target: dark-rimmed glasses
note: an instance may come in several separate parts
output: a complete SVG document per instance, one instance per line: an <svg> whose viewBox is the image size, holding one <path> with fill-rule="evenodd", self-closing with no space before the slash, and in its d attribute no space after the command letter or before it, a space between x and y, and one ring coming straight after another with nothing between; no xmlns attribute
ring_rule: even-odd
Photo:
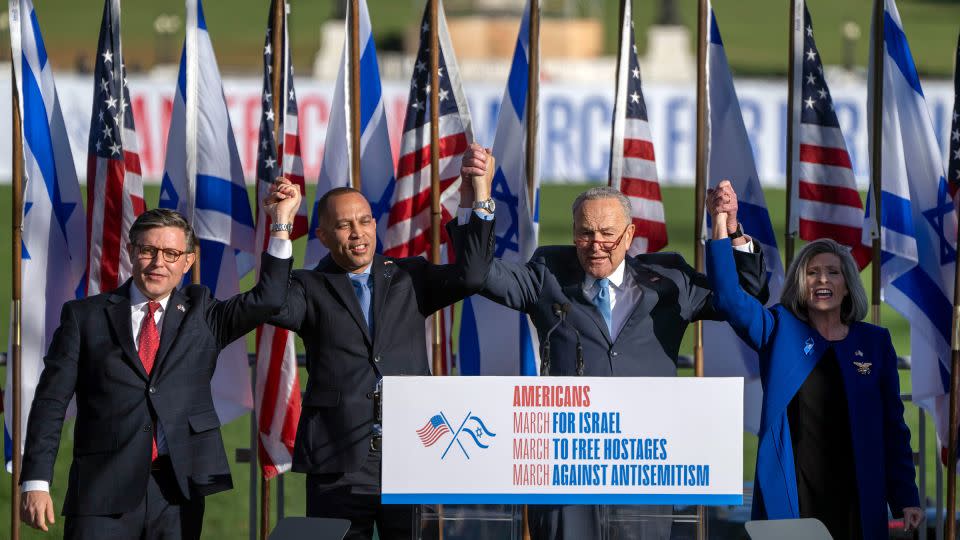
<svg viewBox="0 0 960 540"><path fill-rule="evenodd" d="M586 235L591 233L576 235L574 238L574 242L577 248L583 249L589 247L593 244L597 244L602 251L610 252L617 248L621 241L629 225L628 225L614 241L609 241L595 240Z"/></svg>
<svg viewBox="0 0 960 540"><path fill-rule="evenodd" d="M132 246L138 258L143 259L151 260L157 257L158 253L161 253L164 261L168 263L176 263L185 252L170 248L162 249L152 245L132 244Z"/></svg>

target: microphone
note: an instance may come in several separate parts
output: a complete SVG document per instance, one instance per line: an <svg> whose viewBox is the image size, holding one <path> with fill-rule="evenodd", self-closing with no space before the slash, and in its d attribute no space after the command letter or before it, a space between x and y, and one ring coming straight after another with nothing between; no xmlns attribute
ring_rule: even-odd
<svg viewBox="0 0 960 540"><path fill-rule="evenodd" d="M574 331L576 339L576 372L577 376L583 376L584 366L583 351L580 332L577 330L576 325L572 324L570 326ZM571 307L570 303L564 303L561 307L562 315L561 320L565 322L565 318Z"/></svg>
<svg viewBox="0 0 960 540"><path fill-rule="evenodd" d="M550 328L546 334L542 347L540 373L541 376L548 376L550 371L550 362L551 350L550 337L555 330L564 323L566 311L561 304L555 303L552 306L552 310L555 316L558 317L558 321Z"/></svg>

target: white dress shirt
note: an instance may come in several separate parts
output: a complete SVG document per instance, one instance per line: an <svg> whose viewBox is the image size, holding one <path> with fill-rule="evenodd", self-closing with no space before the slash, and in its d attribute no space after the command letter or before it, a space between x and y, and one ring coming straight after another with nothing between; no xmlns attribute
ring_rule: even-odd
<svg viewBox="0 0 960 540"><path fill-rule="evenodd" d="M139 350L139 334L144 320L148 313L147 305L149 301L136 285L132 284L130 288L131 318L132 336L135 348ZM292 241L288 239L283 239L271 237L268 243L267 253L277 258L284 259L292 257ZM158 331L158 335L162 336L163 317L170 297L168 294L165 298L155 300L161 304L154 314L154 320ZM156 440L159 457L168 454L167 443L162 425L157 418L156 425ZM36 491L44 491L49 492L49 482L45 480L22 481L21 492Z"/></svg>

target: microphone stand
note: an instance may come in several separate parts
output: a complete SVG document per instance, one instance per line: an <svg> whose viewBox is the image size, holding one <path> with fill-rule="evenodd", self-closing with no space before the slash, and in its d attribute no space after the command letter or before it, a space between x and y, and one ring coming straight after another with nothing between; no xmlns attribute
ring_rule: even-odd
<svg viewBox="0 0 960 540"><path fill-rule="evenodd" d="M550 376L550 371L551 345L550 338L553 332L565 322L566 310L559 304L556 303L552 305L554 315L560 319L547 331L542 347L540 373L541 376Z"/></svg>

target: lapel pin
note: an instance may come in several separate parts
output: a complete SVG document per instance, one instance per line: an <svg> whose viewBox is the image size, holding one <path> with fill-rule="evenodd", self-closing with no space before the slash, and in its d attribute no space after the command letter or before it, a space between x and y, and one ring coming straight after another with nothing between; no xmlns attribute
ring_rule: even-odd
<svg viewBox="0 0 960 540"><path fill-rule="evenodd" d="M803 350L806 355L809 355L812 350L813 350L814 346L814 342L812 337L807 339Z"/></svg>
<svg viewBox="0 0 960 540"><path fill-rule="evenodd" d="M871 371L872 362L860 362L854 361L853 363L857 368L858 374L863 375L870 375Z"/></svg>
<svg viewBox="0 0 960 540"><path fill-rule="evenodd" d="M860 350L856 350L854 354L855 356L859 357L863 357L864 355L862 351Z"/></svg>
<svg viewBox="0 0 960 540"><path fill-rule="evenodd" d="M177 304L176 309L180 311L181 312L185 313L186 309L184 305L182 304Z"/></svg>
<svg viewBox="0 0 960 540"><path fill-rule="evenodd" d="M660 277L658 276L653 276L648 280L651 282L656 282L660 280Z"/></svg>

